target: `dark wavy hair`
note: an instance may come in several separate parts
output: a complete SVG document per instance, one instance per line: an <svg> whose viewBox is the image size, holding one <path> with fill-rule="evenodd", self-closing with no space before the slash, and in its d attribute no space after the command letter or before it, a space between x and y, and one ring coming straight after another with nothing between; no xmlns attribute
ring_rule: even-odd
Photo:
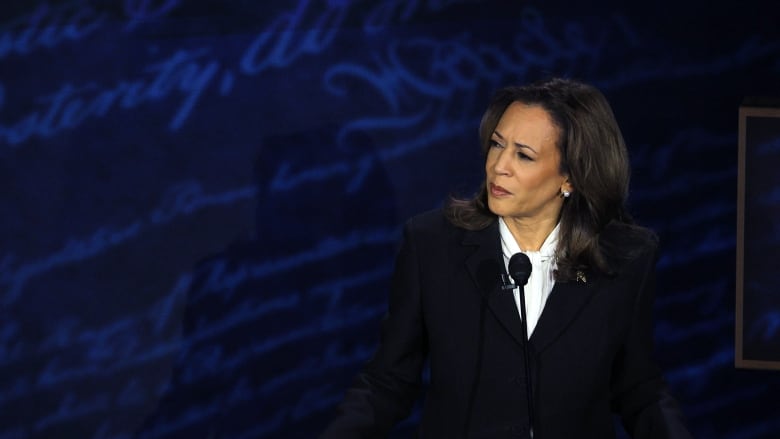
<svg viewBox="0 0 780 439"><path fill-rule="evenodd" d="M482 118L479 130L480 140L483 156L486 160L492 134L507 107L514 102L537 105L547 111L559 133L556 144L561 156L560 171L569 178L574 191L564 201L561 212L558 246L556 251L557 263L556 279L562 281L574 280L580 270L596 270L603 273L612 272L599 245L599 235L609 222L617 221L638 229L626 210L630 173L627 148L611 108L603 94L593 86L570 79L552 78L525 85L504 87L496 92ZM446 216L454 225L470 230L480 230L492 224L498 217L488 209L486 185L483 181L477 194L471 199L450 198L445 209Z"/></svg>

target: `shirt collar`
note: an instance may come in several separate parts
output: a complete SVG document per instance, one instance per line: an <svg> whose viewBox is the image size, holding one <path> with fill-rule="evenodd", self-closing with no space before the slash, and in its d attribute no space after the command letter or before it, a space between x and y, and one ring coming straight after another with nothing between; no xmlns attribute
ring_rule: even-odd
<svg viewBox="0 0 780 439"><path fill-rule="evenodd" d="M555 256L555 252L557 245L560 223L558 223L546 238L539 251L523 251L517 243L503 218L499 217L498 221L502 245L502 250L507 259L516 253L521 252L531 255L538 255L546 259Z"/></svg>

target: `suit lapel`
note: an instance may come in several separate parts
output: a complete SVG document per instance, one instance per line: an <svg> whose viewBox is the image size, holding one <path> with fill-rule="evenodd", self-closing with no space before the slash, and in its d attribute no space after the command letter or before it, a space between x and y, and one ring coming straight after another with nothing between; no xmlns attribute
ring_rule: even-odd
<svg viewBox="0 0 780 439"><path fill-rule="evenodd" d="M462 244L467 247L478 247L465 258L465 266L477 286L476 292L486 301L491 312L502 325L513 337L519 343L523 343L521 320L511 290L501 290L500 275L506 273L501 253L500 238L497 221L490 226L480 231L467 231Z"/></svg>
<svg viewBox="0 0 780 439"><path fill-rule="evenodd" d="M501 290L500 275L506 273L501 251L500 238L497 221L480 231L466 231L462 243L466 252L464 255L466 268L477 287L475 291L486 301L491 312L518 343L523 344L521 319L511 290ZM530 340L536 351L541 352L549 346L568 326L590 300L596 290L600 279L596 275L584 282L573 281L567 282L557 282L547 301Z"/></svg>
<svg viewBox="0 0 780 439"><path fill-rule="evenodd" d="M530 340L537 353L542 352L562 333L577 316L585 305L590 301L597 288L599 277L589 276L586 282L575 281L563 282L556 282L554 287L546 303Z"/></svg>

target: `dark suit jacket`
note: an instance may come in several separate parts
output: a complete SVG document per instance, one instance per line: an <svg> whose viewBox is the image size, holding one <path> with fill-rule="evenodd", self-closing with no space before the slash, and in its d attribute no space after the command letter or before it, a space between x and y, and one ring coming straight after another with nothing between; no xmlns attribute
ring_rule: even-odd
<svg viewBox="0 0 780 439"><path fill-rule="evenodd" d="M383 323L381 341L377 352L347 392L338 414L321 438L363 438L386 437L394 424L408 415L420 391L422 366L427 357L430 361L430 385L426 394L420 428L421 438L481 438L528 437L527 402L521 322L511 291L500 290L500 274L504 272L497 222L481 231L468 231L451 225L438 210L410 219L404 230L404 238L396 263L388 312ZM651 359L652 343L651 317L657 242L649 232L637 232L624 225L610 224L599 238L614 274L585 273L585 280L556 283L528 344L535 411L535 439L615 438L613 412L619 414L627 431L635 438L689 438L676 403L668 392L660 372Z"/></svg>

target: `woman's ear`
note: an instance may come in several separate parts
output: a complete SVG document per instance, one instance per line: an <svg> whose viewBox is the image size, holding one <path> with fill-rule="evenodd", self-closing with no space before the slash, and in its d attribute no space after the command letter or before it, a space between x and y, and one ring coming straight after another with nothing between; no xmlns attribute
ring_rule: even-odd
<svg viewBox="0 0 780 439"><path fill-rule="evenodd" d="M565 179L561 186L561 189L560 189L562 196L566 198L570 196L570 195L574 190L572 185L568 177L565 177Z"/></svg>

